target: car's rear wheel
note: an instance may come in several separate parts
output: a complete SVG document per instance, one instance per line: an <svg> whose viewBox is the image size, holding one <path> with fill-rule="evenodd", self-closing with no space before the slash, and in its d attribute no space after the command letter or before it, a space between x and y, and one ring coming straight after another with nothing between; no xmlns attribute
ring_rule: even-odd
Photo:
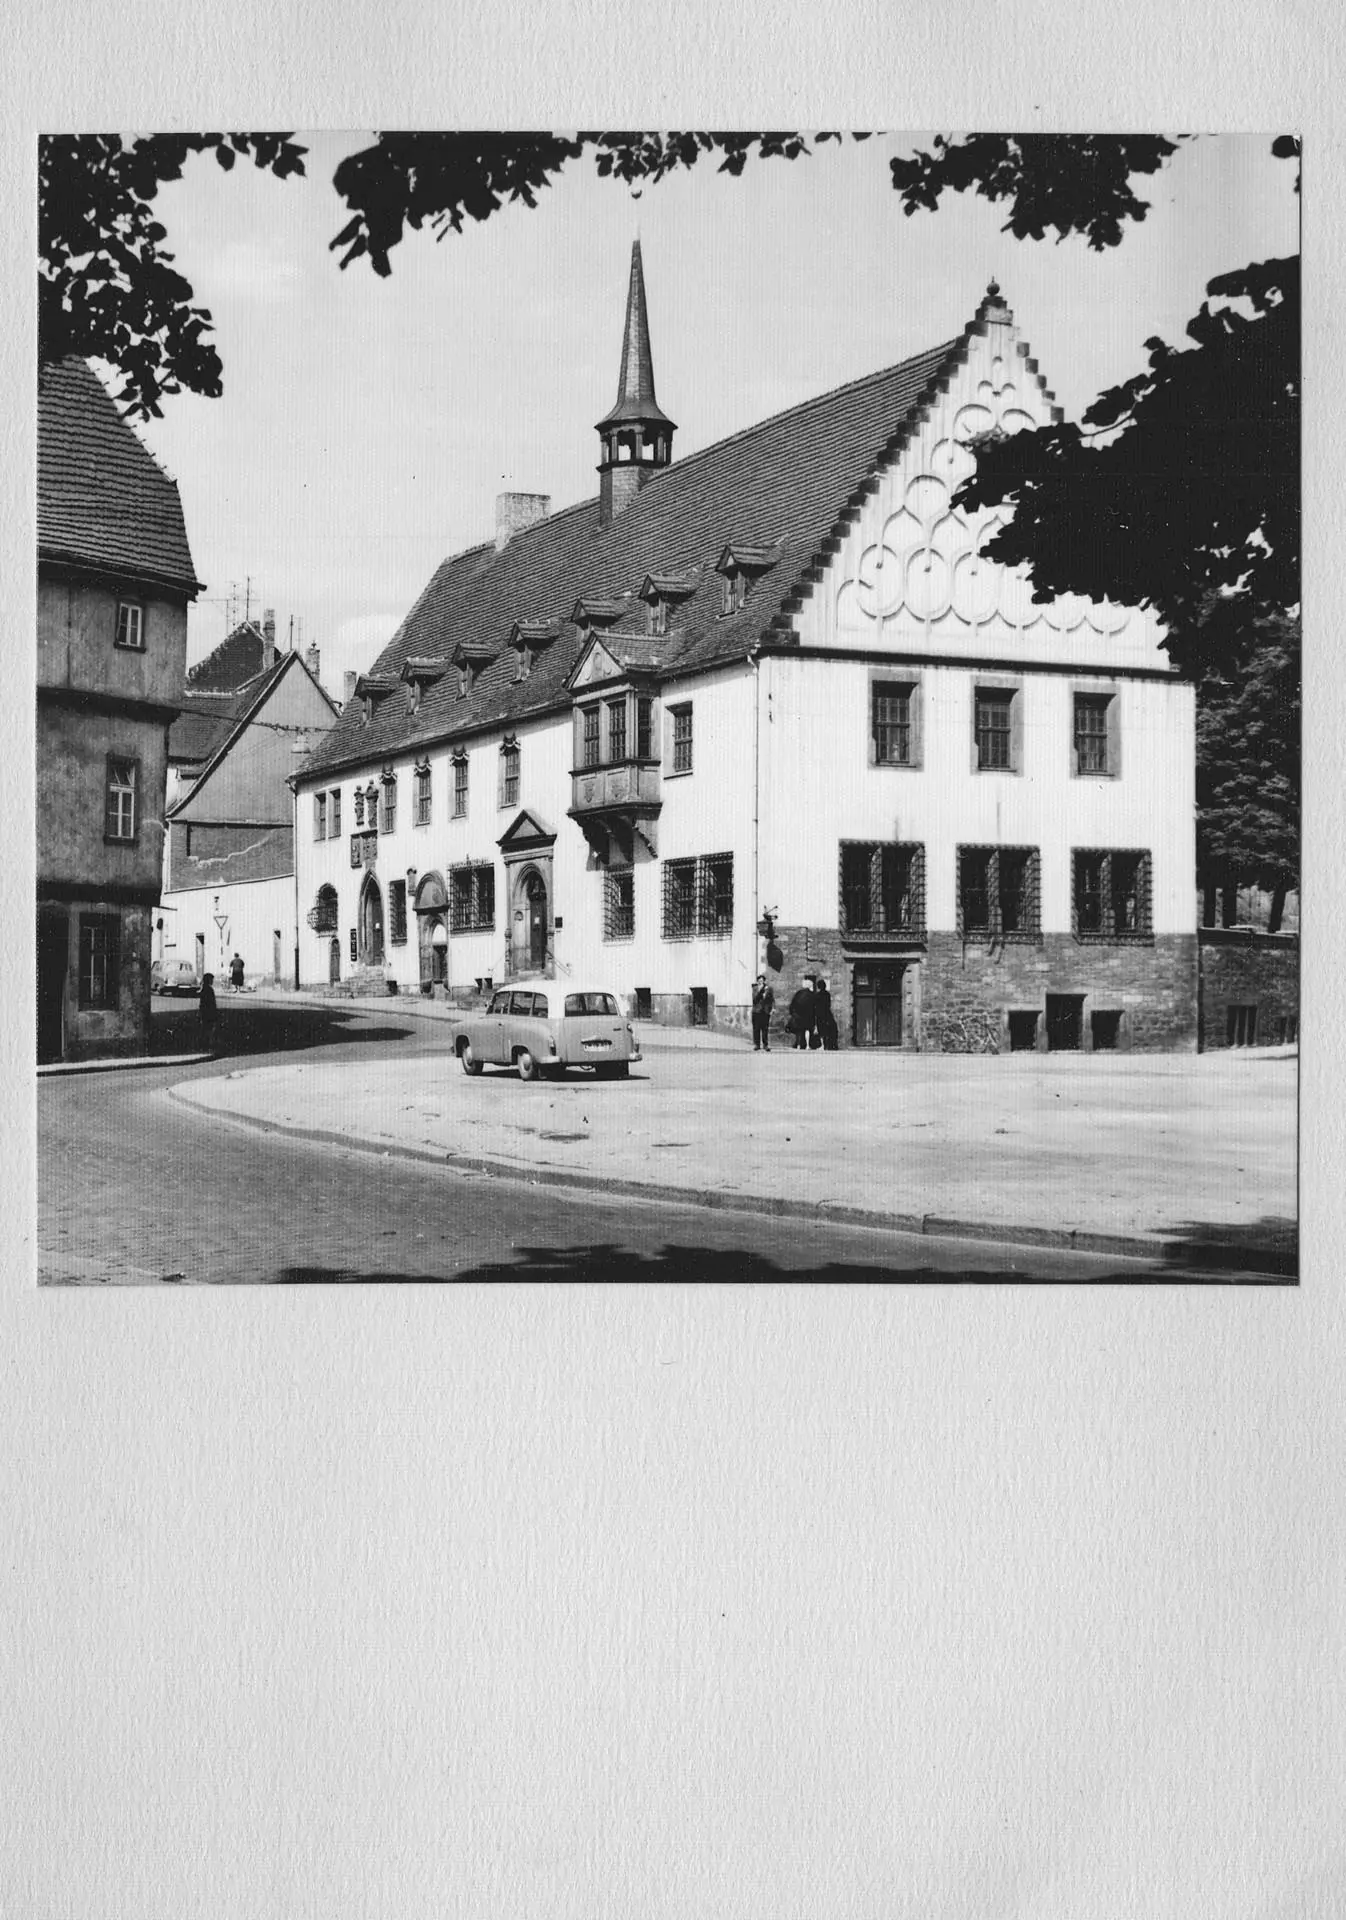
<svg viewBox="0 0 1346 1920"><path fill-rule="evenodd" d="M460 1045L459 1052L460 1062L464 1073L470 1076L480 1075L483 1069L483 1063L476 1057L470 1042L465 1041Z"/></svg>
<svg viewBox="0 0 1346 1920"><path fill-rule="evenodd" d="M516 1055L516 1063L520 1080L526 1082L536 1080L539 1076L539 1068L536 1059L527 1048L520 1048Z"/></svg>

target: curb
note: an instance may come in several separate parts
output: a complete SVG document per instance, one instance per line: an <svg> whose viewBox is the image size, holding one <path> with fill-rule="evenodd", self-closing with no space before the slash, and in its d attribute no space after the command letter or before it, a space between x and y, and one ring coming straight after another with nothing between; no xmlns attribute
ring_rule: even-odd
<svg viewBox="0 0 1346 1920"><path fill-rule="evenodd" d="M129 1071L192 1065L214 1060L217 1056L209 1051L182 1055L158 1056L112 1057L82 1061L40 1064L35 1068L38 1078L113 1071Z"/></svg>
<svg viewBox="0 0 1346 1920"><path fill-rule="evenodd" d="M436 1166L538 1185L721 1211L826 1222L872 1230L942 1238L982 1241L1139 1258L1170 1258L1175 1283L1185 1279L1184 1268L1201 1267L1263 1274L1286 1285L1298 1283L1298 1248L1240 1247L1230 1241L1186 1241L1160 1235L1110 1234L1102 1231L972 1222L931 1214L894 1214L837 1203L803 1201L713 1189L687 1189L571 1169L539 1168L505 1160L417 1148L396 1143L377 1144L348 1134L295 1126L211 1107L175 1087L167 1089L170 1098L200 1113L252 1129L382 1157L396 1156Z"/></svg>

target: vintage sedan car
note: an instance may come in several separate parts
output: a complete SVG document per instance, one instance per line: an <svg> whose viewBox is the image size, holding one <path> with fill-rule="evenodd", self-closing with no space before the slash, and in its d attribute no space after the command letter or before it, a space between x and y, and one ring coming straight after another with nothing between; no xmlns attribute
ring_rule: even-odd
<svg viewBox="0 0 1346 1920"><path fill-rule="evenodd" d="M165 965L159 962L153 964L151 975L152 991L170 995L181 995L195 997L199 994L201 982L191 961L182 960Z"/></svg>
<svg viewBox="0 0 1346 1920"><path fill-rule="evenodd" d="M544 984L496 989L486 1009L468 1016L454 1038L454 1049L466 1074L478 1076L486 1065L513 1066L524 1081L575 1069L589 1069L597 1078L625 1078L631 1061L641 1059L638 1038L616 995L605 989L579 988L570 983L548 982Z"/></svg>

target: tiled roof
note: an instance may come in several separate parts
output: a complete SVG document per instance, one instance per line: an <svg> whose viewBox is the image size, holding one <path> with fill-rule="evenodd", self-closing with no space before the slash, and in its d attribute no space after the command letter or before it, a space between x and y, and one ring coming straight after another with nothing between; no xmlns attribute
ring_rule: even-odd
<svg viewBox="0 0 1346 1920"><path fill-rule="evenodd" d="M189 670L186 677L188 689L200 692L235 692L264 671L266 643L262 630L252 620L241 623L208 655Z"/></svg>
<svg viewBox="0 0 1346 1920"><path fill-rule="evenodd" d="M134 579L163 583L193 596L199 589L186 534L178 489L119 413L110 395L85 360L72 358L42 369L38 390L38 460L37 525L40 560L69 561Z"/></svg>
<svg viewBox="0 0 1346 1920"><path fill-rule="evenodd" d="M235 692L198 694L189 684L181 697L184 704L169 730L169 762L199 772L207 761L217 755L278 680L288 664L298 656L281 653L266 673L256 674Z"/></svg>
<svg viewBox="0 0 1346 1920"><path fill-rule="evenodd" d="M443 562L375 665L372 677L396 679L407 656L450 655L460 643L489 643L496 653L463 698L453 677L428 688L414 715L406 689L377 704L367 725L351 705L305 765L304 773L357 765L406 749L554 709L567 702L566 685L587 635L569 619L579 600L629 595L627 621L640 611L637 593L648 575L699 573L696 591L677 606L677 631L660 641L665 671L671 678L744 657L755 644L789 644L789 621L811 572L833 548L842 518L856 507L880 460L901 444L925 405L951 379L973 331L982 328L979 317L957 339L787 411L660 470L606 527L596 498L532 524L499 551L489 542ZM753 582L740 610L722 615L722 578L714 568L728 543L744 548L779 548L780 559ZM514 621L564 620L565 626L523 681L517 679L518 654L507 646Z"/></svg>

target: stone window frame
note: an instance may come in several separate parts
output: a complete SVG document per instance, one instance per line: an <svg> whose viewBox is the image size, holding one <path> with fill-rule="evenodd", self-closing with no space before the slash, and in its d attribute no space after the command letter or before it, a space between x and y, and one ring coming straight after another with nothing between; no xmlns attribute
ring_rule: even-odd
<svg viewBox="0 0 1346 1920"><path fill-rule="evenodd" d="M326 790L316 790L313 795L313 838L315 842L325 841L328 837L328 814L327 810L328 796Z"/></svg>
<svg viewBox="0 0 1346 1920"><path fill-rule="evenodd" d="M432 772L428 761L417 762L414 771L413 826L417 828L430 826L432 822Z"/></svg>
<svg viewBox="0 0 1346 1920"><path fill-rule="evenodd" d="M329 790L328 827L328 837L334 839L339 838L341 833L341 809L342 789L339 787Z"/></svg>
<svg viewBox="0 0 1346 1920"><path fill-rule="evenodd" d="M495 868L491 862L467 861L450 867L447 874L448 922L450 935L495 931ZM491 883L488 889L484 883L487 877Z"/></svg>
<svg viewBox="0 0 1346 1920"><path fill-rule="evenodd" d="M662 939L670 941L700 938L731 939L734 921L734 857L731 851L684 857L664 861L662 897ZM690 876L690 891L681 885Z"/></svg>
<svg viewBox="0 0 1346 1920"><path fill-rule="evenodd" d="M451 760L453 771L453 786L451 819L461 819L467 816L469 804L469 757L466 748L460 748L453 753Z"/></svg>
<svg viewBox="0 0 1346 1920"><path fill-rule="evenodd" d="M924 680L919 671L872 668L868 676L867 697L868 763L870 767L903 772L923 770ZM882 693L904 693L908 700L909 757L901 761L878 757L876 705Z"/></svg>
<svg viewBox="0 0 1346 1920"><path fill-rule="evenodd" d="M1151 849L1130 848L1071 847L1071 919L1073 936L1078 943L1096 945L1153 945L1153 863ZM1115 862L1134 859L1137 863L1139 925L1133 929L1116 929L1114 915L1114 889ZM1100 861L1100 928L1081 927L1081 863L1086 860Z"/></svg>
<svg viewBox="0 0 1346 1920"><path fill-rule="evenodd" d="M959 843L955 850L955 895L957 932L964 942L984 942L988 945L1041 945L1043 941L1041 905L1041 848L1036 846L981 843ZM1000 861L1004 855L1026 856L1023 908L1027 923L1007 931L1003 924L1003 898ZM967 857L982 857L987 861L987 922L968 926L964 905L964 862Z"/></svg>
<svg viewBox="0 0 1346 1920"><path fill-rule="evenodd" d="M887 938L903 942L924 940L926 936L925 847L924 842L842 839L838 844L838 928L843 937ZM890 850L907 856L907 886L903 895L910 903L907 922L891 927L884 925L882 870L883 855ZM867 853L867 882L870 910L867 923L851 925L847 907L847 859Z"/></svg>
<svg viewBox="0 0 1346 1920"><path fill-rule="evenodd" d="M521 790L521 748L517 737L508 734L501 742L499 753L498 808L503 809L517 808L520 804L519 797Z"/></svg>
<svg viewBox="0 0 1346 1920"><path fill-rule="evenodd" d="M629 864L621 867L610 867L603 873L603 942L626 942L635 938L635 903L634 866Z"/></svg>
<svg viewBox="0 0 1346 1920"><path fill-rule="evenodd" d="M408 939L407 894L407 884L405 879L393 879L388 883L388 924L390 945L405 945Z"/></svg>
<svg viewBox="0 0 1346 1920"><path fill-rule="evenodd" d="M146 610L144 600L134 595L118 595L116 602L114 633L114 646L123 650L145 652L145 618Z"/></svg>
<svg viewBox="0 0 1346 1920"><path fill-rule="evenodd" d="M971 678L971 702L969 737L971 771L980 775L1022 776L1024 760L1024 676L997 672L974 672ZM982 694L1005 694L1009 695L1008 765L1003 767L983 766L981 762L977 723L978 700Z"/></svg>
<svg viewBox="0 0 1346 1920"><path fill-rule="evenodd" d="M379 831L384 835L395 833L397 816L397 781L396 774L390 770L385 770L381 776L381 804L378 823Z"/></svg>
<svg viewBox="0 0 1346 1920"><path fill-rule="evenodd" d="M137 755L110 753L106 756L104 791L104 845L134 847L138 845L140 828L141 763ZM124 797L129 794L129 831L123 831Z"/></svg>
<svg viewBox="0 0 1346 1920"><path fill-rule="evenodd" d="M665 706L668 727L665 776L669 778L689 777L694 771L694 736L693 701L685 701ZM679 733L685 724L685 733ZM680 759L685 760L685 764L679 764Z"/></svg>
<svg viewBox="0 0 1346 1920"><path fill-rule="evenodd" d="M1118 780L1122 771L1121 686L1115 681L1076 679L1067 683L1070 702L1070 722L1068 746L1071 778L1087 780ZM1077 716L1080 700L1105 702L1105 741L1106 767L1082 770L1079 765Z"/></svg>
<svg viewBox="0 0 1346 1920"><path fill-rule="evenodd" d="M78 945L78 1004L81 1010L116 1011L120 1008L120 969L121 919L117 913L96 912L79 914ZM105 936L106 944L99 956L96 935Z"/></svg>

